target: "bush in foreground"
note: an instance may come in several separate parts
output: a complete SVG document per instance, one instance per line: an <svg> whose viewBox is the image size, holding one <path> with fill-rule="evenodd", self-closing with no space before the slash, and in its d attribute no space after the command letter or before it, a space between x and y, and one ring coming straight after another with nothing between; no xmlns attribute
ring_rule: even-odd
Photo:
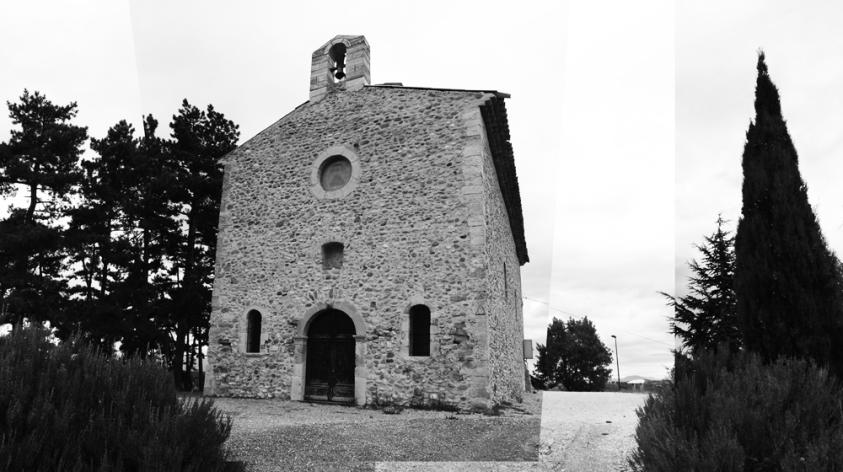
<svg viewBox="0 0 843 472"><path fill-rule="evenodd" d="M630 464L635 471L800 471L843 470L843 411L841 407L843 392L835 380L826 371L805 360L786 359L765 364L754 354L728 354L724 348L720 354L705 353L674 375L674 383L648 398L644 406L637 411L639 422L636 432L637 447L630 459Z"/></svg>
<svg viewBox="0 0 843 472"><path fill-rule="evenodd" d="M153 362L134 359L126 361L112 358L77 340L54 345L45 339L46 332L41 329L17 329L0 340L0 470L41 471L225 471L225 454L222 447L230 432L230 420L213 407L210 401L182 401L177 398L171 374Z"/></svg>

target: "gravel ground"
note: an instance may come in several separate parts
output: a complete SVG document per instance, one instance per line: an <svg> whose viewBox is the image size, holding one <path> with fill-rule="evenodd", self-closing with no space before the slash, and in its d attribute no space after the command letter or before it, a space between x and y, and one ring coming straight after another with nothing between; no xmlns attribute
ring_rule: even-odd
<svg viewBox="0 0 843 472"><path fill-rule="evenodd" d="M538 453L541 401L541 394L529 394L523 403L502 411L502 416L464 415L438 411L406 410L394 416L376 410L273 400L235 399L216 399L215 405L232 416L234 423L228 445L233 459L247 462L250 471L340 471L375 470L378 462L418 462L429 465L431 461L478 462L505 461L538 461ZM377 470L392 470L381 465Z"/></svg>
<svg viewBox="0 0 843 472"><path fill-rule="evenodd" d="M638 420L634 410L646 400L646 394L622 393L545 392L529 395L523 404L503 411L502 416L462 415L434 411L406 410L396 415L388 415L376 410L273 400L217 399L215 404L233 417L234 424L228 446L234 459L248 462L250 472L291 471L468 472L479 471L502 472L552 471L582 472L627 471L626 458L634 447L634 431Z"/></svg>

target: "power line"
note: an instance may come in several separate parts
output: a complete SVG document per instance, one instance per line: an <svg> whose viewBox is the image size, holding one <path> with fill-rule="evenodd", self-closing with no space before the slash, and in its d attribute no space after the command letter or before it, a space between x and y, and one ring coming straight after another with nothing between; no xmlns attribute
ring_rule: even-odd
<svg viewBox="0 0 843 472"><path fill-rule="evenodd" d="M548 302L541 300L525 296L522 296L522 298L528 300L543 304L547 306L555 311L572 316L578 316L577 314L563 310L563 309L550 305Z"/></svg>
<svg viewBox="0 0 843 472"><path fill-rule="evenodd" d="M646 340L664 345L675 349L675 345L669 344L662 341L657 340L638 334L630 332L622 331L617 331L626 334L627 334L639 337Z"/></svg>

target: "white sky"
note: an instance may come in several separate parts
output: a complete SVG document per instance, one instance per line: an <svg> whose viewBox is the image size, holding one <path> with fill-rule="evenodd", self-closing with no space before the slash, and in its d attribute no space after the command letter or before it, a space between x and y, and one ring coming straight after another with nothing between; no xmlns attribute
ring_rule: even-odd
<svg viewBox="0 0 843 472"><path fill-rule="evenodd" d="M410 2L290 2L154 1L55 1L0 3L0 45L0 99L16 101L24 88L40 91L55 103L79 102L78 124L88 125L90 135L101 138L109 127L124 117L140 128L140 115L151 113L159 120L162 134L183 98L202 108L209 103L240 125L242 142L308 99L310 53L337 34L364 34L371 45L372 83L399 81L414 86L499 90L513 95L507 102L531 262L522 268L526 337L543 342L549 317L590 316L604 342L612 348L611 334L618 335L622 375L664 376L672 361L673 338L666 333L669 310L656 292L674 288L674 241L685 244L709 230L717 211L703 208L702 228L676 229L675 181L685 168L674 168L674 83L675 63L673 2L562 2L444 1ZM4 112L0 121L0 140L6 140L11 125ZM771 71L777 80L777 52L770 49ZM740 139L747 117L740 126L725 130ZM751 71L755 44L744 53Z"/></svg>
<svg viewBox="0 0 843 472"><path fill-rule="evenodd" d="M552 306L562 309L562 313L552 310L550 315L565 318L586 314L596 324L600 337L609 345L611 333L617 335L621 376L640 375L661 378L672 364L673 337L667 334L667 317L672 313L657 292L669 290L674 284L672 271L674 195L674 74L673 7L671 2L570 2L561 137L562 155L556 172L557 186L550 295Z"/></svg>

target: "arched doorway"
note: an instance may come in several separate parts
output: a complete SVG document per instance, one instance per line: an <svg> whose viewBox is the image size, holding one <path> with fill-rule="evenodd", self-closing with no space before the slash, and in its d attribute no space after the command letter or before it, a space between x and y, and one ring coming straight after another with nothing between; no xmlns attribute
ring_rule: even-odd
<svg viewBox="0 0 843 472"><path fill-rule="evenodd" d="M307 342L305 386L304 396L306 400L327 401L345 403L353 403L355 399L355 324L346 313L329 307L315 315L307 328Z"/></svg>

